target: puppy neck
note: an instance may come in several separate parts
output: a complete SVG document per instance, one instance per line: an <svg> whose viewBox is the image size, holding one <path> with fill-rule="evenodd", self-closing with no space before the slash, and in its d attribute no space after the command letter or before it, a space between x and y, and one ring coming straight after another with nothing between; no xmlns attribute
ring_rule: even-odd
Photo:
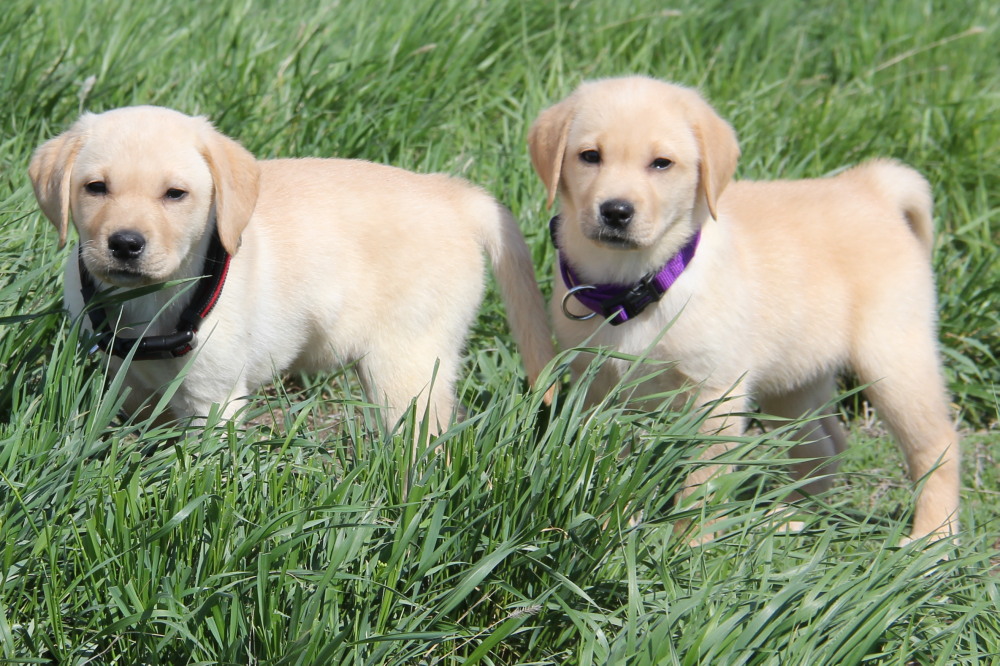
<svg viewBox="0 0 1000 666"><path fill-rule="evenodd" d="M563 312L569 319L584 320L590 319L597 315L609 319L611 324L617 326L633 319L662 298L671 288L692 261L697 250L701 234L699 229L685 244L681 249L656 271L647 273L639 280L627 283L591 284L581 281L561 251L557 249L559 269L563 282L567 290L562 300ZM567 299L572 296L593 314L578 315L569 311L566 306ZM550 222L550 231L554 243L558 247L557 230L559 219L557 215Z"/></svg>
<svg viewBox="0 0 1000 666"><path fill-rule="evenodd" d="M162 289L127 300L116 306L93 304L89 311L93 330L99 335L96 347L108 353L123 358L134 353L134 360L144 360L174 358L185 355L197 345L197 333L203 321L215 307L225 283L231 258L214 228L203 251L189 254L185 264L193 263L191 257L202 257L202 269L190 277L199 277L195 282ZM100 293L100 283L86 270L81 253L78 257L81 296L85 305ZM129 319L146 315L149 319ZM177 321L176 326L170 327L170 321Z"/></svg>

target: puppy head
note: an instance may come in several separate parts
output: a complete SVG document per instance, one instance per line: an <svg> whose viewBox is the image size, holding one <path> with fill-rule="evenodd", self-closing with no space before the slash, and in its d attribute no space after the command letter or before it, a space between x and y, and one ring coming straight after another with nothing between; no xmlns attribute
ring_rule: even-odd
<svg viewBox="0 0 1000 666"><path fill-rule="evenodd" d="M215 131L208 121L160 107L139 106L122 108L100 114L84 114L69 130L38 147L28 169L41 210L59 231L60 245L65 244L70 217L79 232L83 259L88 269L101 280L124 288L155 283L181 276L192 261L199 271L203 257L193 257L195 246L216 223L224 248L233 255L257 200L259 171L254 157L237 143Z"/></svg>
<svg viewBox="0 0 1000 666"><path fill-rule="evenodd" d="M679 246L700 221L693 218L699 202L714 219L719 196L733 175L739 155L737 139L731 126L718 116L695 90L643 77L630 77L586 82L563 101L543 111L528 134L532 163L547 188L550 206L558 191L566 224L577 224L583 236L599 246L620 249L645 250L665 244Z"/></svg>

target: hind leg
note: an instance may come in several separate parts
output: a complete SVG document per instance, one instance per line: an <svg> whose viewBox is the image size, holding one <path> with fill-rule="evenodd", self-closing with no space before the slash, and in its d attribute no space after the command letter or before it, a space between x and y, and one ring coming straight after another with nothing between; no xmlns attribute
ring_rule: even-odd
<svg viewBox="0 0 1000 666"><path fill-rule="evenodd" d="M454 403L454 388L457 374L458 360L453 354L438 356L428 350L411 345L400 349L394 354L371 354L361 361L361 378L370 400L384 406L385 422L387 427L392 427L404 416L412 401L416 401L417 419L421 420L427 416L429 433L437 434L447 427L453 417Z"/></svg>
<svg viewBox="0 0 1000 666"><path fill-rule="evenodd" d="M816 494L829 490L832 486L832 475L836 470L838 463L835 456L846 449L847 441L845 432L836 415L833 407L828 404L835 394L836 386L834 375L825 375L794 390L786 393L757 396L757 401L763 413L789 419L812 417L795 432L794 437L799 443L792 450L792 454L797 460L793 465L795 479L804 479L822 474L822 478L815 478L803 487L808 494Z"/></svg>
<svg viewBox="0 0 1000 666"><path fill-rule="evenodd" d="M879 415L897 439L905 457L911 481L925 480L916 501L911 540L929 535L939 538L955 535L958 529L959 483L959 453L958 435L950 419L947 399L932 327L916 327L901 332L898 327L872 330L895 330L896 335L890 339L880 337L868 340L856 349L855 369L862 382L871 385L865 391Z"/></svg>

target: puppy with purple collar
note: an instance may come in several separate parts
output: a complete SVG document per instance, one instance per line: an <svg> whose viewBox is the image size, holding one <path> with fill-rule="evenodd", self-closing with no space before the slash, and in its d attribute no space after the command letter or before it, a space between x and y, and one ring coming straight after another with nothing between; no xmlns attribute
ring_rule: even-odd
<svg viewBox="0 0 1000 666"><path fill-rule="evenodd" d="M912 480L925 478L916 506L911 538L953 536L958 530L959 442L950 418L937 347L935 289L931 267L932 203L928 184L917 172L890 160L873 160L829 178L793 181L733 182L740 151L734 131L695 90L641 76L585 82L566 99L543 111L528 134L532 162L547 189L550 205L558 194L561 209L550 225L559 255L551 311L561 347L590 344L671 364L652 381L647 394L685 388L713 413L704 427L727 434L740 434L751 399L766 413L789 418L814 416L798 433L796 474L806 478L847 444L842 427L827 405L835 393L837 372L851 368L902 448ZM590 389L592 401L604 395L631 369L631 362L611 357ZM686 485L692 489L720 470L709 466L693 474ZM830 488L830 476L817 477L807 486L812 493ZM727 447L721 443L705 453L714 458ZM574 371L581 373L589 359L580 356Z"/></svg>

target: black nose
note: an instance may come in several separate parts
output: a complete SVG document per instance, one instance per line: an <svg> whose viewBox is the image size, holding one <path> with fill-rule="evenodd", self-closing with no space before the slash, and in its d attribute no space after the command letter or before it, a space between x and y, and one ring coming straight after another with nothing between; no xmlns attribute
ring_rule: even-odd
<svg viewBox="0 0 1000 666"><path fill-rule="evenodd" d="M140 233L133 231L119 231L112 234L108 237L108 247L113 257L119 260L132 260L137 258L143 253L145 246L145 239Z"/></svg>
<svg viewBox="0 0 1000 666"><path fill-rule="evenodd" d="M602 222L606 225L615 228L624 228L629 224L634 215L634 208L631 202L621 199L612 199L602 203L599 210L601 215Z"/></svg>

